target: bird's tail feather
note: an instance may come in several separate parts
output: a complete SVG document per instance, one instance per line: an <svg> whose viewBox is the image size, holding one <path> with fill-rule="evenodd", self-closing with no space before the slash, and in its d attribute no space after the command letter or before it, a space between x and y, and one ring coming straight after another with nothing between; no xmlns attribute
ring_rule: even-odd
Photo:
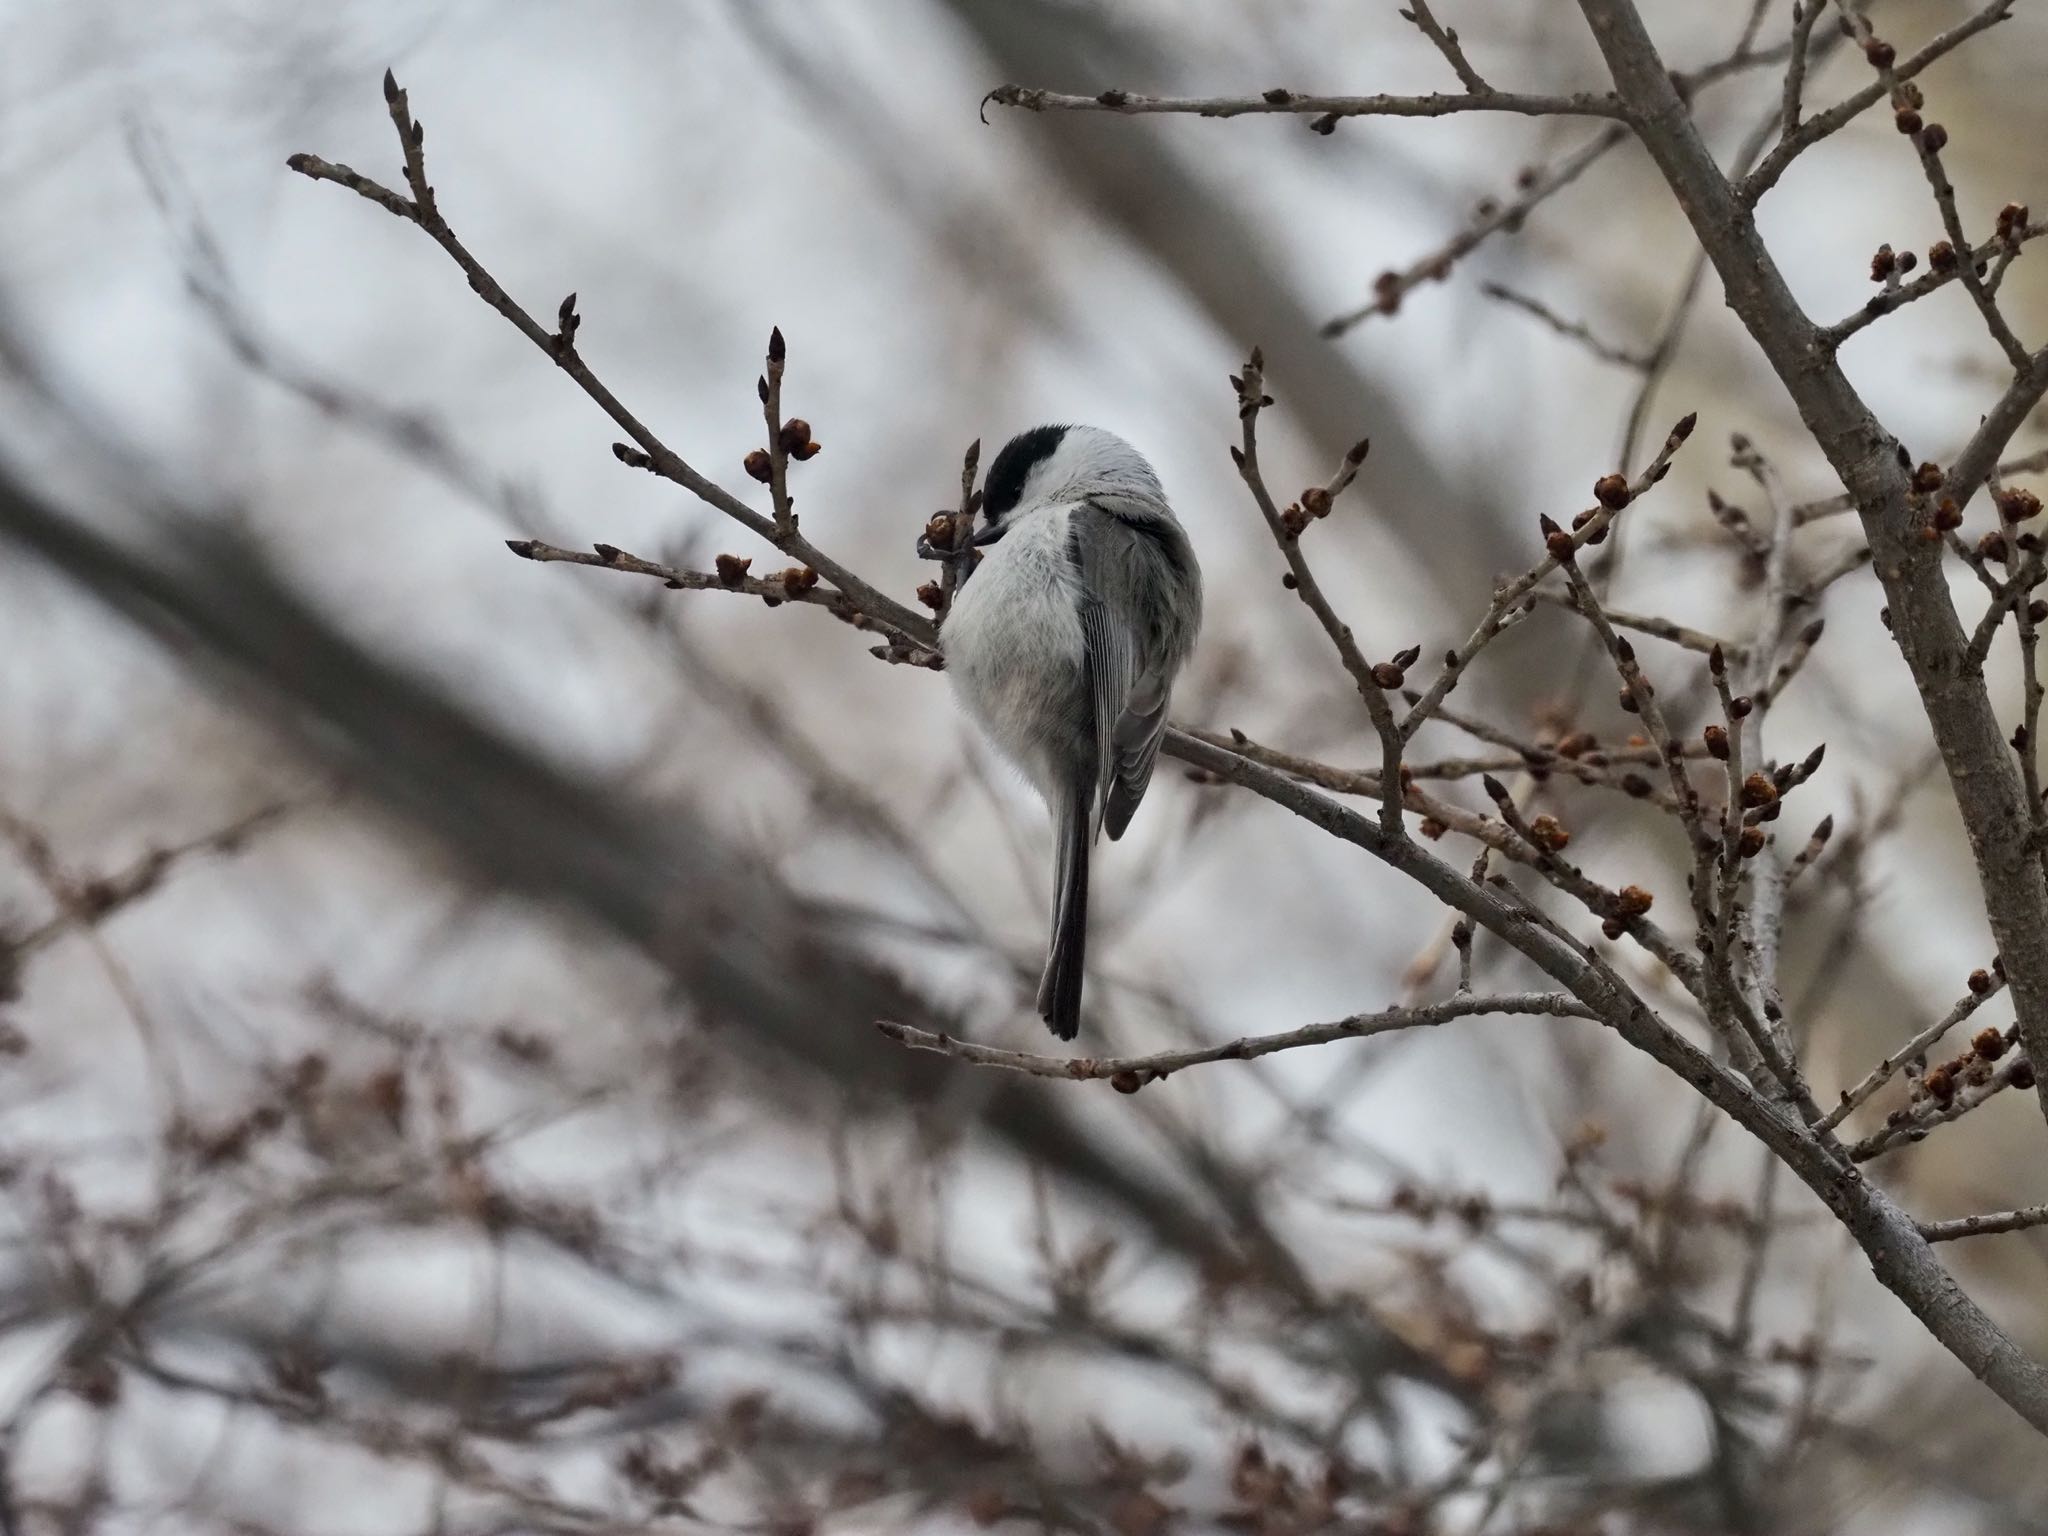
<svg viewBox="0 0 2048 1536"><path fill-rule="evenodd" d="M1071 1041L1078 1031L1085 962L1091 823L1092 776L1080 775L1071 783L1058 808L1056 882L1051 941L1036 1006L1054 1036Z"/></svg>

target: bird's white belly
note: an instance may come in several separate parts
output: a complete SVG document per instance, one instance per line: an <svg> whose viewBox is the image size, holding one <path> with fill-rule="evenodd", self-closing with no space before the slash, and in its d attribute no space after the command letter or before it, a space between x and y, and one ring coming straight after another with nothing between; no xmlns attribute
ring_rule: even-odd
<svg viewBox="0 0 2048 1536"><path fill-rule="evenodd" d="M1031 514L996 543L958 594L942 628L941 642L949 677L963 706L997 748L1045 793L1051 788L1052 768L1047 746L1067 738L1088 719L1084 688L1084 642L1078 607L1079 583L1066 551L1067 515L1063 509Z"/></svg>

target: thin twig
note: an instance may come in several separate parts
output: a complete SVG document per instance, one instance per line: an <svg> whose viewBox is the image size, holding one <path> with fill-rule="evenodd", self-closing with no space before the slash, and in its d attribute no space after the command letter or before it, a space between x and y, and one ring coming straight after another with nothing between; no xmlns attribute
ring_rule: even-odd
<svg viewBox="0 0 2048 1536"><path fill-rule="evenodd" d="M1129 1078L1118 1086L1128 1092L1190 1066L1225 1060L1244 1060L1286 1050L1440 1024L1455 1019L1485 1014L1592 1018L1592 1010L1566 993L1544 992L1486 997L1464 996L1408 1007L1399 1007L1269 1035L1243 1037L1220 1045L1133 1057L1075 1058L1041 1055L973 1044L951 1036L889 1021L877 1021L883 1035L912 1049L939 1053L967 1063L1044 1077L1086 1080Z"/></svg>
<svg viewBox="0 0 2048 1536"><path fill-rule="evenodd" d="M1250 97L1149 97L1114 88L1086 96L1009 84L991 90L982 102L1032 111L1102 112L1126 115L1189 115L1218 119L1249 115L1307 115L1321 122L1364 116L1431 118L1466 112L1488 112L1547 117L1564 116L1618 118L1624 114L1614 97L1595 93L1552 95L1481 91L1460 94L1327 96L1298 93L1280 87Z"/></svg>
<svg viewBox="0 0 2048 1536"><path fill-rule="evenodd" d="M1487 297L1531 315L1565 338L1580 343L1597 359L1638 371L1646 370L1650 364L1649 358L1603 342L1582 322L1569 321L1537 299L1497 282L1489 281L1481 285L1481 292Z"/></svg>
<svg viewBox="0 0 2048 1536"><path fill-rule="evenodd" d="M1901 1046L1882 1060L1851 1088L1842 1092L1839 1103L1822 1118L1821 1129L1833 1129L1876 1094L1907 1064L1922 1056L1985 1003L2005 990L2003 973L1985 972L1986 983L1982 990L1973 987L1943 1016L1916 1033Z"/></svg>
<svg viewBox="0 0 2048 1536"><path fill-rule="evenodd" d="M1740 203L1752 207L1773 187L1797 158L1884 98L1889 88L1882 79L1856 92L1833 107L1809 119L1784 138L1736 188ZM1895 81L1908 80L1974 36L2005 19L2017 0L1993 0L1984 9L1929 42L1914 55L1895 64L1891 72ZM1807 0L1808 4L1818 7L1822 0Z"/></svg>
<svg viewBox="0 0 2048 1536"><path fill-rule="evenodd" d="M2048 1204L1987 1214L1969 1216L1919 1224L1920 1235L1930 1243L2016 1231L2048 1224Z"/></svg>

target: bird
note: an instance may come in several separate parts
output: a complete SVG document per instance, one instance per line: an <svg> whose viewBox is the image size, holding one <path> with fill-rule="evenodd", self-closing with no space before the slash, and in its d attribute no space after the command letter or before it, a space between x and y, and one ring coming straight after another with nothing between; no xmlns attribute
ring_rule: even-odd
<svg viewBox="0 0 2048 1536"><path fill-rule="evenodd" d="M1054 898L1048 951L1036 1006L1054 1036L1068 1042L1078 1033L1085 963L1090 850L1101 832L1119 840L1145 794L1165 731L1172 685L1193 651L1201 620L1202 580L1195 554L1150 463L1124 439L1092 425L1042 425L1016 435L996 456L983 483L984 526L971 538L982 554L942 617L939 649L957 701L999 754L1023 774L1051 813L1055 842ZM942 555L921 541L920 554Z"/></svg>

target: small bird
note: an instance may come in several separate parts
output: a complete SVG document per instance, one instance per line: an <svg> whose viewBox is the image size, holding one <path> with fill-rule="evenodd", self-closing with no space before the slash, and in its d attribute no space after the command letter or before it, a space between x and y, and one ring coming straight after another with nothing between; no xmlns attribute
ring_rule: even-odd
<svg viewBox="0 0 2048 1536"><path fill-rule="evenodd" d="M998 751L1024 773L1050 809L1057 841L1050 948L1037 997L1038 1010L1055 1036L1070 1041L1078 1031L1084 971L1090 848L1100 831L1119 839L1145 793L1166 727L1171 685L1193 648L1201 617L1202 581L1193 551L1150 464L1123 439L1095 427L1046 425L1016 435L997 456L984 482L985 527L972 539L986 554L956 595L941 627L941 650L958 698Z"/></svg>

